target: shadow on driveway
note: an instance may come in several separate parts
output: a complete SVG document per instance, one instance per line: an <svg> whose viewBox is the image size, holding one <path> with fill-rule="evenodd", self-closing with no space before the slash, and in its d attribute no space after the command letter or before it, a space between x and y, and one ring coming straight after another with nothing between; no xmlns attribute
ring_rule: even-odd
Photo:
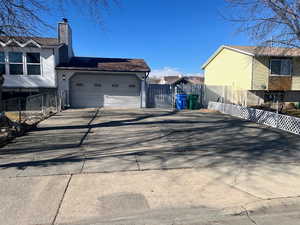
<svg viewBox="0 0 300 225"><path fill-rule="evenodd" d="M28 167L38 168L42 167L61 166L65 164L82 163L80 172L93 161L97 166L106 164L113 170L114 166L124 164L122 171L137 165L137 170L201 167L210 167L227 166L240 167L252 165L281 164L300 162L300 148L299 137L285 132L269 128L263 128L256 124L215 113L201 113L197 111L188 112L156 111L147 110L143 111L100 111L99 116L89 118L89 123L74 124L68 123L62 126L43 126L23 137L18 139L6 147L0 150L0 169L15 168L22 171ZM107 171L101 167L98 172ZM64 116L60 116L58 120L64 120Z"/></svg>

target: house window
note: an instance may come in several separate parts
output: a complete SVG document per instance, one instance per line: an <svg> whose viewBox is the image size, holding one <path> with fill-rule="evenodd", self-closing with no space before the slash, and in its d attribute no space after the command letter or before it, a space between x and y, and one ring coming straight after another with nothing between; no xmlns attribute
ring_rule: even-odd
<svg viewBox="0 0 300 225"><path fill-rule="evenodd" d="M26 54L27 68L27 74L30 75L41 75L41 70L40 57L40 53L28 53Z"/></svg>
<svg viewBox="0 0 300 225"><path fill-rule="evenodd" d="M76 83L76 86L81 87L83 86L83 83Z"/></svg>
<svg viewBox="0 0 300 225"><path fill-rule="evenodd" d="M119 87L119 85L117 84L112 84L112 87Z"/></svg>
<svg viewBox="0 0 300 225"><path fill-rule="evenodd" d="M129 88L135 88L137 86L133 84L131 84L130 83Z"/></svg>
<svg viewBox="0 0 300 225"><path fill-rule="evenodd" d="M0 52L0 74L5 74L5 53L4 52Z"/></svg>
<svg viewBox="0 0 300 225"><path fill-rule="evenodd" d="M271 75L277 75L286 76L290 76L292 71L292 66L291 59L271 59L270 65Z"/></svg>
<svg viewBox="0 0 300 225"><path fill-rule="evenodd" d="M23 75L23 53L21 52L9 52L9 66L10 74L13 75Z"/></svg>
<svg viewBox="0 0 300 225"><path fill-rule="evenodd" d="M100 87L103 86L99 83L95 83L94 86L96 87Z"/></svg>

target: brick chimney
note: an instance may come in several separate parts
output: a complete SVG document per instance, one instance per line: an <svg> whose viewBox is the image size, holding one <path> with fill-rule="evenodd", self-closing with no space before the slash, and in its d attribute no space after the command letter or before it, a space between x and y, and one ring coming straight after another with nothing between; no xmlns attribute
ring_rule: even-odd
<svg viewBox="0 0 300 225"><path fill-rule="evenodd" d="M64 44L65 45L60 48L60 62L65 63L69 61L72 56L73 58L74 52L73 54L72 39L72 30L66 18L63 18L61 22L58 23L58 40L60 44Z"/></svg>

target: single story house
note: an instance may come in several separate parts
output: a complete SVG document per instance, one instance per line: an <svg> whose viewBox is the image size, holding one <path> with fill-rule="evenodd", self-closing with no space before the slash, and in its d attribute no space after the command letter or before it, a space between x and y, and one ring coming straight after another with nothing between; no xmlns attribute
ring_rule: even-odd
<svg viewBox="0 0 300 225"><path fill-rule="evenodd" d="M184 84L187 85L187 84L192 85L199 85L204 84L204 77L200 76L184 76L172 83L172 85Z"/></svg>

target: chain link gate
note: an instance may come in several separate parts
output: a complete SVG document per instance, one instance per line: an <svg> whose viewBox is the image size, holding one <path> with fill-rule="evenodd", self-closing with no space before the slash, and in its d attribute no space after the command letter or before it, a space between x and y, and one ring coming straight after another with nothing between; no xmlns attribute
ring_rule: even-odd
<svg viewBox="0 0 300 225"><path fill-rule="evenodd" d="M149 84L147 90L147 107L150 108L173 108L174 106L174 91L172 85L164 84L166 85L158 84Z"/></svg>

